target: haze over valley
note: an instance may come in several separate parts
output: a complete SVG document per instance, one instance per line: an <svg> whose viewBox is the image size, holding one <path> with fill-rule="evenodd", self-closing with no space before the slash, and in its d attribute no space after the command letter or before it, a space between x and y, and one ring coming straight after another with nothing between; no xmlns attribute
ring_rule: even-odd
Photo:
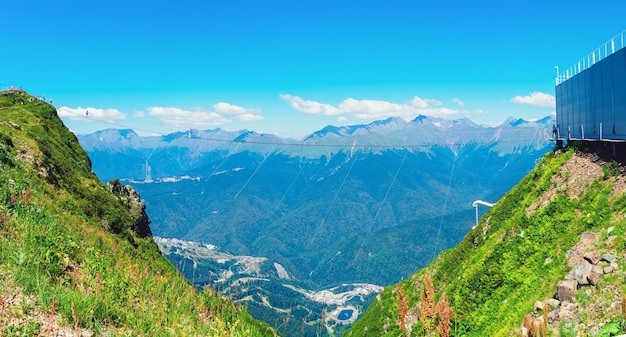
<svg viewBox="0 0 626 337"><path fill-rule="evenodd" d="M253 315L277 327L293 318L290 332L298 331L301 318L308 322L307 335L313 335L321 319L328 330L340 331L362 313L380 287L398 282L429 263L440 251L455 246L475 223L475 211L470 204L477 199L496 201L526 174L551 146L545 137L553 121L549 118L533 122L512 118L495 127L477 125L466 118L457 120L420 116L408 122L396 117L361 125L323 128L299 141L246 130L233 132L220 129L183 131L166 135L143 137L130 130L109 129L77 137L91 158L94 170L102 180L118 179L135 187L145 201L152 222L151 227L164 254L190 281L199 286L211 286L246 304ZM339 296L339 301L325 301L309 294L325 289L337 294L368 289L355 296ZM212 248L199 254L198 245Z"/></svg>

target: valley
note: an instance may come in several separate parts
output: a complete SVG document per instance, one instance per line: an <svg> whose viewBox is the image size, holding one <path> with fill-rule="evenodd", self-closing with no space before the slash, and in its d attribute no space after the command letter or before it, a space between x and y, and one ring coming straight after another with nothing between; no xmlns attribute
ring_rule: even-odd
<svg viewBox="0 0 626 337"><path fill-rule="evenodd" d="M196 287L211 287L248 306L250 313L286 335L316 335L322 332L338 335L369 305L379 287L399 282L426 265L441 251L456 245L474 225L475 212L471 205L475 199L496 201L530 171L551 145L544 140L550 118L533 122L511 119L496 127L479 126L466 119L456 120L420 116L409 122L394 118L363 125L324 128L300 141L247 131L194 130L166 135L142 137L131 130L105 130L77 137L93 161L93 169L101 180L115 178L134 187L145 202L153 233L160 238L163 254Z"/></svg>
<svg viewBox="0 0 626 337"><path fill-rule="evenodd" d="M317 291L304 289L297 282L291 283L286 275L290 274L279 264L270 262L264 257L238 256L222 252L215 245L170 238L154 237L155 241L164 256L174 263L175 268L198 288L211 287L219 290L239 303L254 309L256 313L276 317L280 322L278 330L288 335L295 334L298 329L307 331L307 336L321 330L331 334L340 331L358 319L372 300L384 287L371 284L346 284ZM318 308L319 312L312 312L310 308ZM275 288L285 287L284 292Z"/></svg>

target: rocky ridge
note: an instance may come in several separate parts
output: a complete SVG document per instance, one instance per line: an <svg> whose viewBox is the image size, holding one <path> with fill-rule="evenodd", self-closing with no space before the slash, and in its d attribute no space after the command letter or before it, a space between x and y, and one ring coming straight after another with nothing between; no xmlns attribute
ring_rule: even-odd
<svg viewBox="0 0 626 337"><path fill-rule="evenodd" d="M523 337L543 336L548 330L558 337L562 329L588 333L593 336L600 335L602 327L610 323L614 317L626 317L626 294L612 282L606 282L611 278L626 278L626 273L620 272L620 264L625 264L626 256L616 244L618 236L613 233L615 227L610 227L604 232L583 232L579 242L566 252L566 265L572 269L557 283L554 296L542 301L536 301L533 312L526 315L519 331ZM570 199L577 198L580 192L585 190L592 182L604 174L606 179L611 179L614 186L611 194L615 196L625 192L624 166L615 166L617 162L609 157L605 150L593 153L577 153L563 167L561 173L553 177L552 182L559 187L547 191L528 208L526 214L530 215L539 207L547 205L558 192L565 191ZM612 166L617 169L614 177L606 176L607 168Z"/></svg>
<svg viewBox="0 0 626 337"><path fill-rule="evenodd" d="M526 315L520 330L522 337L528 337L539 336L541 331L552 331L555 336L559 336L559 328L566 327L578 331L588 331L593 335L599 333L601 327L610 322L612 316L623 316L626 308L623 296L619 296L620 290L613 285L602 280L611 276L624 277L620 272L618 261L619 252L612 245L618 236L611 235L614 228L610 227L606 232L607 238L601 241L602 233L586 232L581 235L581 240L566 253L568 266L572 267L571 271L556 285L555 295L551 298L535 302L533 312ZM599 301L580 302L594 297ZM597 295L609 295L609 298L602 296ZM621 255L620 262L625 258ZM581 321L586 316L586 322Z"/></svg>

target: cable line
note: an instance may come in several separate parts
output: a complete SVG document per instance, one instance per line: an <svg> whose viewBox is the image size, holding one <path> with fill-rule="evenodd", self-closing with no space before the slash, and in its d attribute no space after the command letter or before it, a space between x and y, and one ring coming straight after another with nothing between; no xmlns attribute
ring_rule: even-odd
<svg viewBox="0 0 626 337"><path fill-rule="evenodd" d="M304 156L300 156L299 159L299 170L297 174L293 180L291 182L287 189L278 202L268 219L271 222L275 214L276 213L283 202L288 193L292 188L295 183L302 173L304 168L303 167L302 160Z"/></svg>
<svg viewBox="0 0 626 337"><path fill-rule="evenodd" d="M341 184L334 196L330 204L324 217L314 233L313 237L309 241L309 243L313 243L314 239L316 238L319 231L322 226L325 225L327 219L333 207L349 176L351 172L353 167L357 160L359 156L360 152L357 152L346 174L343 179ZM349 155L348 159L352 158Z"/></svg>
<svg viewBox="0 0 626 337"><path fill-rule="evenodd" d="M271 152L270 150L270 153L266 154L263 159L259 165L245 183L241 188L236 194L233 198L236 199L239 195L245 188L251 180L256 174L262 166L266 160L273 151L273 148Z"/></svg>
<svg viewBox="0 0 626 337"><path fill-rule="evenodd" d="M405 162L408 155L409 151L406 151L404 156L391 182L388 187L383 199L380 203L375 215L371 222L367 232L352 262L348 267L351 267L355 263L357 258L361 252L365 242L369 236L372 230L374 223L376 222L381 210L382 209L387 198Z"/></svg>
<svg viewBox="0 0 626 337"><path fill-rule="evenodd" d="M455 154L448 185L444 201L444 204L442 209L442 213L439 226L437 233L437 237L435 243L431 260L434 260L436 254L438 249L439 241L442 227L444 219L451 187L453 176L455 168L456 162L458 156L456 155Z"/></svg>

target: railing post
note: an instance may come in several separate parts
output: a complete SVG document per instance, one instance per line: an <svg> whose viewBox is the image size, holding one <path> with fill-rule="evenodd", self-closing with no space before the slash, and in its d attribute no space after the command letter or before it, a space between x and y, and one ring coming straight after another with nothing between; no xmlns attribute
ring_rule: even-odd
<svg viewBox="0 0 626 337"><path fill-rule="evenodd" d="M615 51L615 47L614 40L611 40L611 48L612 46L611 50L611 54L613 54Z"/></svg>
<svg viewBox="0 0 626 337"><path fill-rule="evenodd" d="M570 140L571 138L571 126L568 126L568 134L567 139Z"/></svg>
<svg viewBox="0 0 626 337"><path fill-rule="evenodd" d="M602 140L603 138L602 133L603 135L603 126L601 122L600 125L600 132L599 139Z"/></svg>
<svg viewBox="0 0 626 337"><path fill-rule="evenodd" d="M584 127L585 126L581 125L581 139L583 140L585 139L584 132Z"/></svg>

